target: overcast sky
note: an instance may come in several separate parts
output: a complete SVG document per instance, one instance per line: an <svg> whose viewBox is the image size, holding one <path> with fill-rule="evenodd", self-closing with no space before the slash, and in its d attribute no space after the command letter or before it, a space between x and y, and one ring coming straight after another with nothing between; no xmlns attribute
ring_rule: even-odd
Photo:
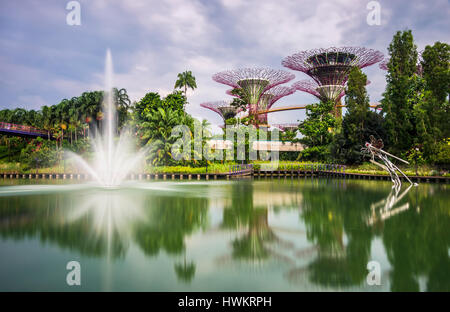
<svg viewBox="0 0 450 312"><path fill-rule="evenodd" d="M212 81L211 76L219 71L241 67L260 66L284 69L281 65L282 58L305 49L347 46L362 46L379 50L385 54L393 35L397 30L412 29L419 50L436 41L450 42L450 3L446 0L380 1L381 25L369 26L366 21L368 0L343 1L263 0L126 0L81 0L81 26L69 26L66 22L68 0L0 0L0 91L2 95L0 109L20 107L34 109L59 103L61 99L80 95L84 90L102 90L105 53L108 47L112 51L115 73L114 82L117 87L127 89L132 100L138 100L150 91L156 91L164 95L172 91L177 73L191 69L197 80L198 89L188 92L188 110L194 117L207 119L215 125L221 124L220 116L199 106L203 101L230 99L224 92L230 88ZM368 86L371 102L379 101L385 85L384 72L375 65L364 70L372 83ZM314 96L298 91L296 93L277 102L274 107L316 102ZM269 123L294 122L305 118L302 110L269 114ZM295 81L308 78L304 73L291 71L296 75Z"/></svg>

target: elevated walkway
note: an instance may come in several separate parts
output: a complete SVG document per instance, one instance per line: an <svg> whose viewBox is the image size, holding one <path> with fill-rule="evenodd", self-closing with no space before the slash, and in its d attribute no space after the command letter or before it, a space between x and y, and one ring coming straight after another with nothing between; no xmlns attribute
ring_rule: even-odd
<svg viewBox="0 0 450 312"><path fill-rule="evenodd" d="M34 138L38 137L54 139L51 133L50 134L50 138L47 131L39 129L36 128L31 126L14 124L10 123L0 122L0 134L11 136L28 137Z"/></svg>

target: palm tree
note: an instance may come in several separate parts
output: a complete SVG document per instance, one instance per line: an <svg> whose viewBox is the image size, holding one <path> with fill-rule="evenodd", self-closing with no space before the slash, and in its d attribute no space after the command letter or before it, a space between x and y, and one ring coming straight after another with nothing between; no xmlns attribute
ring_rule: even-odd
<svg viewBox="0 0 450 312"><path fill-rule="evenodd" d="M131 106L131 101L129 97L125 88L120 89L114 88L114 96L117 108L117 113L116 120L118 130L120 128L119 127L125 120Z"/></svg>
<svg viewBox="0 0 450 312"><path fill-rule="evenodd" d="M195 77L193 76L191 71L186 71L182 73L177 74L178 78L176 82L174 87L175 89L179 89L184 88L184 94L187 99L187 88L189 88L193 90L197 88L196 81Z"/></svg>
<svg viewBox="0 0 450 312"><path fill-rule="evenodd" d="M146 145L150 146L149 157L153 162L154 164L161 163L167 166L171 156L171 149L174 142L177 138L172 135L172 129L178 125L182 124L182 118L178 112L168 108L165 109L159 108L146 116L150 120L143 123L142 126L144 131L141 139L147 140Z"/></svg>
<svg viewBox="0 0 450 312"><path fill-rule="evenodd" d="M51 108L47 106L43 106L42 109L42 125L45 131L46 130L47 130L48 138L49 141L50 139L50 133L52 121L52 117L51 116L52 112Z"/></svg>

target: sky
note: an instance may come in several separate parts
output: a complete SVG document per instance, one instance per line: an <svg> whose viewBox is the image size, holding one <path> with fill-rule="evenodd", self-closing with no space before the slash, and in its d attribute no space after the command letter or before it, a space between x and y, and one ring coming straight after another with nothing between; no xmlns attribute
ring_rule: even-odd
<svg viewBox="0 0 450 312"><path fill-rule="evenodd" d="M297 77L287 84L310 77L302 73L285 68L280 64L283 58L299 51L317 48L349 46L361 46L378 50L387 55L387 48L397 30L411 29L419 51L437 41L450 43L450 4L448 0L398 0L380 1L380 25L368 25L367 16L373 9L366 8L370 1L362 0L164 0L79 0L81 25L68 25L67 16L72 11L65 8L70 0L0 0L0 91L2 95L0 109L21 107L28 109L38 109L44 105L55 105L65 98L71 98L89 90L102 90L104 83L104 63L107 49L111 49L114 65L114 84L119 88L126 88L132 101L138 101L148 92L158 92L163 96L172 92L178 73L191 69L196 78L198 89L188 91L187 111L196 118L209 120L213 125L213 132L217 132L222 121L219 115L200 107L201 102L232 99L224 92L231 87L214 82L211 77L215 72L243 67L268 67L290 71ZM371 102L379 102L385 87L385 72L376 65L363 69L371 83L367 86ZM269 123L288 123L302 121L306 115L303 110L269 113ZM311 95L299 91L278 101L273 107L308 104L318 101Z"/></svg>

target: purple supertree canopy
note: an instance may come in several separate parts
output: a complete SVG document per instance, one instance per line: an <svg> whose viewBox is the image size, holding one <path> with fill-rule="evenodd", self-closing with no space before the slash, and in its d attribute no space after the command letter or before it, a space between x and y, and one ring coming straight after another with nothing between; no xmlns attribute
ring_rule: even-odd
<svg viewBox="0 0 450 312"><path fill-rule="evenodd" d="M292 86L280 86L280 85L269 89L264 92L261 96L258 104L258 108L261 109L270 109L273 104L280 99L291 94L295 93L296 89Z"/></svg>
<svg viewBox="0 0 450 312"><path fill-rule="evenodd" d="M227 91L226 89L226 94L234 97L240 97L238 95L232 94L232 91L235 89L228 89Z"/></svg>
<svg viewBox="0 0 450 312"><path fill-rule="evenodd" d="M349 71L355 66L361 68L375 64L383 59L383 54L379 51L362 47L342 47L340 48L332 47L327 49L316 49L298 52L283 59L282 65L291 69L304 72L316 81L319 85L343 85L348 78Z"/></svg>
<svg viewBox="0 0 450 312"><path fill-rule="evenodd" d="M316 81L310 80L302 80L291 85L297 90L309 93L316 97L320 100L325 101L328 99L330 99L337 102L344 96L345 92L345 85L329 85L323 86L319 85Z"/></svg>
<svg viewBox="0 0 450 312"><path fill-rule="evenodd" d="M379 64L379 68L383 70L388 70L387 63L388 65L389 59L390 58L386 58L381 62Z"/></svg>
<svg viewBox="0 0 450 312"><path fill-rule="evenodd" d="M217 73L212 77L214 81L231 86L233 88L241 88L246 95L248 102L255 109L261 95L265 91L278 85L290 81L295 78L295 75L286 71L267 68L243 68L241 69L230 70Z"/></svg>
<svg viewBox="0 0 450 312"><path fill-rule="evenodd" d="M242 109L232 106L230 101L212 101L214 102L209 102L201 103L200 106L211 110L217 113L225 120L235 117L237 113L239 113Z"/></svg>

